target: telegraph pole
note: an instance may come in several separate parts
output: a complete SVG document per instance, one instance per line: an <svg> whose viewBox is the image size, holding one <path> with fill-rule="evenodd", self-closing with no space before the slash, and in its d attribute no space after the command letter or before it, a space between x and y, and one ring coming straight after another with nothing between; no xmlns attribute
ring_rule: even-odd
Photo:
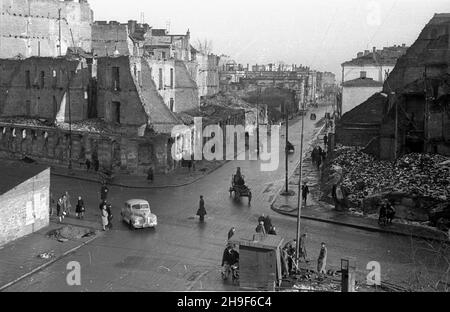
<svg viewBox="0 0 450 312"><path fill-rule="evenodd" d="M288 173L288 150L287 146L288 146L289 122L289 117L287 105L286 106L287 101L285 99L284 104L285 113L286 125L286 135L285 162L285 183L286 187L285 192L286 195L289 195Z"/></svg>
<svg viewBox="0 0 450 312"><path fill-rule="evenodd" d="M256 119L257 127L257 154L259 160L260 150L260 137L259 126L260 128L259 119L259 104L261 92L261 87L258 87L257 104L257 115L256 113L257 121Z"/></svg>
<svg viewBox="0 0 450 312"><path fill-rule="evenodd" d="M302 171L303 163L303 152L304 130L304 115L306 114L302 114L302 124L301 133L300 156L299 178L298 187L298 206L297 229L297 234L296 253L296 257L297 265L298 267L300 256L299 258L300 252L300 243L301 229L301 225L300 221L301 221L302 199L302 189L303 169ZM306 109L305 108L305 104L303 101L303 106L302 110Z"/></svg>
<svg viewBox="0 0 450 312"><path fill-rule="evenodd" d="M62 40L61 36L62 38L61 31L61 7L58 11L59 30L59 37L58 41L59 39L58 51L58 55L61 56L62 54L62 48L61 44L62 46L61 40Z"/></svg>

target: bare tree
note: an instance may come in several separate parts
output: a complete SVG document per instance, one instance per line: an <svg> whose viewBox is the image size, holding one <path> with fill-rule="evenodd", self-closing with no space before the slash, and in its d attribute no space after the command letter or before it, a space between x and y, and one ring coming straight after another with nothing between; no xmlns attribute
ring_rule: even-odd
<svg viewBox="0 0 450 312"><path fill-rule="evenodd" d="M198 39L197 41L196 48L200 53L208 55L208 54L212 53L213 46L212 41L205 38L205 39L202 40Z"/></svg>

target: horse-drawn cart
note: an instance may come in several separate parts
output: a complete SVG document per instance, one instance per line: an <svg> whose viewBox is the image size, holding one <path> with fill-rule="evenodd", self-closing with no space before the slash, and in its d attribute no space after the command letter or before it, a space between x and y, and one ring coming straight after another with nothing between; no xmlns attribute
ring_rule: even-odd
<svg viewBox="0 0 450 312"><path fill-rule="evenodd" d="M232 184L229 190L230 196L234 196L232 197L237 201L239 201L241 197L248 197L248 203L250 206L252 197L252 193L249 187L244 184L246 183L239 183L237 180L235 175L233 175L232 180ZM244 181L243 179L242 177L242 181Z"/></svg>

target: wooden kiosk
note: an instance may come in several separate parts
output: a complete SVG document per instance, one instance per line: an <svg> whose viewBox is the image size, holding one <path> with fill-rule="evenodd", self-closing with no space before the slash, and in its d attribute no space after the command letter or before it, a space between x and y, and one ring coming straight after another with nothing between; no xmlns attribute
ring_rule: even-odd
<svg viewBox="0 0 450 312"><path fill-rule="evenodd" d="M238 247L239 255L239 284L241 288L255 290L273 290L274 286L281 284L282 276L282 269L281 250L284 239L282 237L273 235L265 235L253 233L237 233L228 242Z"/></svg>

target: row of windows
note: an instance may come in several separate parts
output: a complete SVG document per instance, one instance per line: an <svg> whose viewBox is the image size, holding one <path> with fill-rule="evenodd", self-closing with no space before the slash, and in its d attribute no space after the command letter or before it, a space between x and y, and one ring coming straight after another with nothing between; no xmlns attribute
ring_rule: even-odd
<svg viewBox="0 0 450 312"><path fill-rule="evenodd" d="M43 89L45 87L46 83L46 75L45 71L40 71L38 76L34 83L32 84L31 74L31 70L26 70L25 73L25 86L27 89L31 89L32 85L35 86L40 87L38 88ZM51 84L53 88L56 88L58 83L58 75L56 70L52 70L52 80ZM71 71L70 75L71 75L72 78L75 74L75 71ZM63 71L61 71L60 73L62 77L63 75Z"/></svg>

